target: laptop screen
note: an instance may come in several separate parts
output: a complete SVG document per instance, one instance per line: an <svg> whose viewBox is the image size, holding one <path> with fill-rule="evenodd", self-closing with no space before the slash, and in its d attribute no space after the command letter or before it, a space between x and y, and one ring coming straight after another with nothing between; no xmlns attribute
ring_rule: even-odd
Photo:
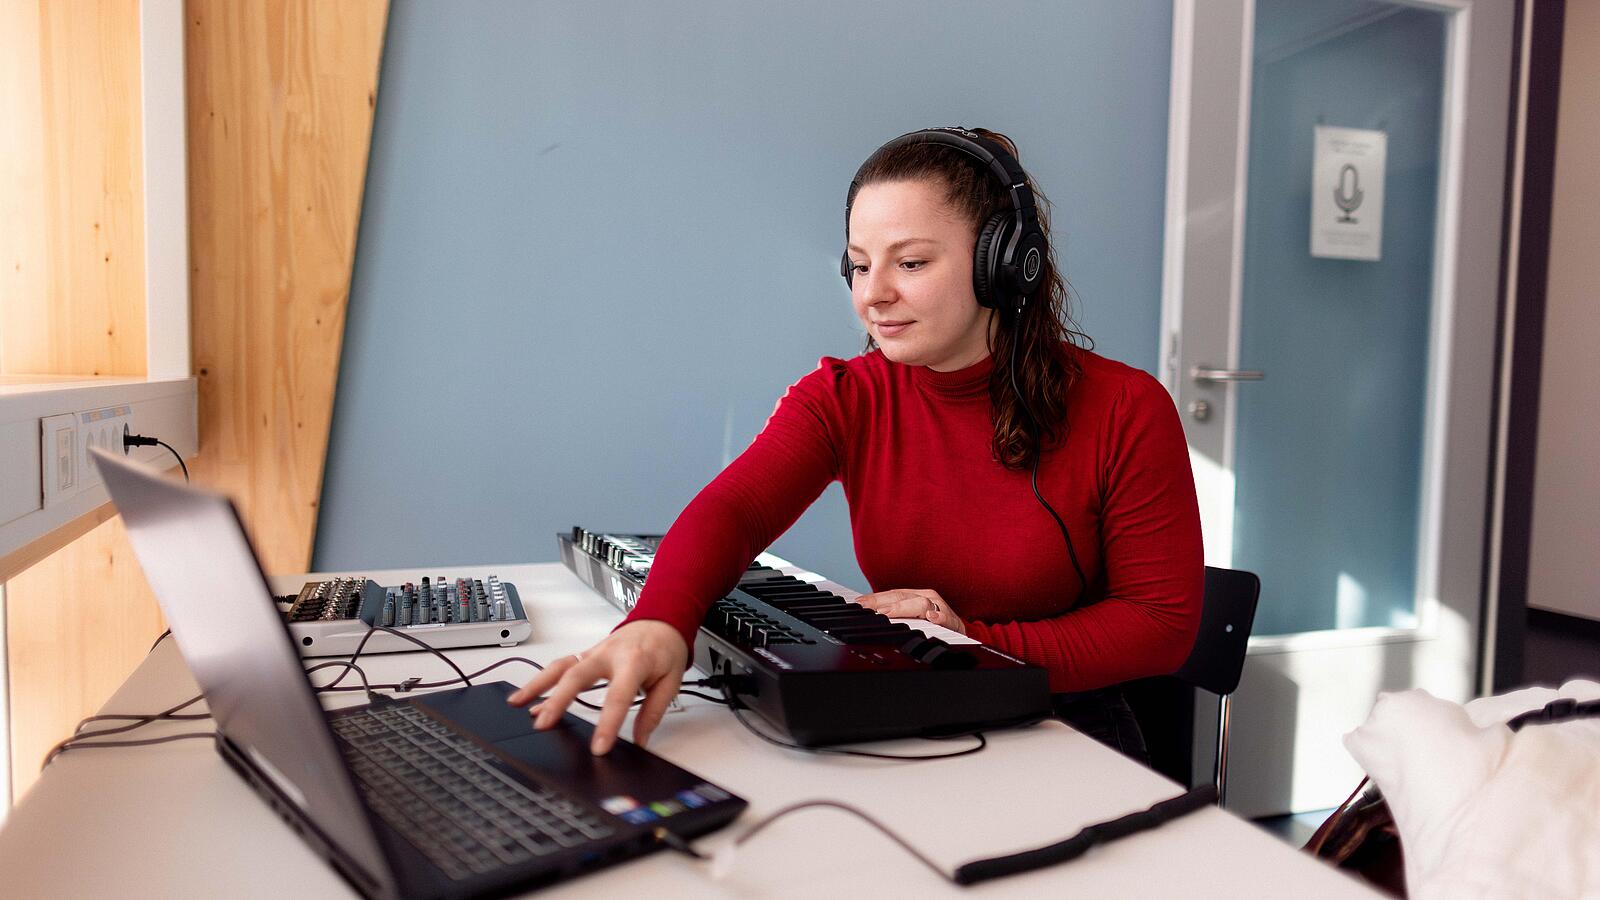
<svg viewBox="0 0 1600 900"><path fill-rule="evenodd" d="M256 769L377 882L392 889L390 871L274 600L234 507L228 498L169 480L96 448L93 454L114 503L124 519L131 542L183 656L202 691L221 734L250 759Z"/></svg>

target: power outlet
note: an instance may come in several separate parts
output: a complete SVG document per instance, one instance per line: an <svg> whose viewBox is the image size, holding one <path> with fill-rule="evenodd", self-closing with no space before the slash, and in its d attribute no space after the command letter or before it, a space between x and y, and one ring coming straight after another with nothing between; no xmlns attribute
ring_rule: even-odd
<svg viewBox="0 0 1600 900"><path fill-rule="evenodd" d="M83 457L79 439L77 417L74 413L41 418L41 460L43 471L43 504L47 507L76 493L80 488Z"/></svg>
<svg viewBox="0 0 1600 900"><path fill-rule="evenodd" d="M132 414L131 406L125 404L77 413L79 435L79 477L83 488L101 483L100 475L90 455L92 449L98 447L117 454L126 454L126 449L123 445L124 431L131 428Z"/></svg>

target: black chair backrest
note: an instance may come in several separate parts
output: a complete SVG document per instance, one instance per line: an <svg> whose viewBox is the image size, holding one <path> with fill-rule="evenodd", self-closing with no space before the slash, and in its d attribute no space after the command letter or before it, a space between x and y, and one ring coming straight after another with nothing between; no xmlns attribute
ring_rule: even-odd
<svg viewBox="0 0 1600 900"><path fill-rule="evenodd" d="M1185 682L1220 695L1232 694L1239 682L1260 590L1260 579L1251 572L1206 566L1204 575L1205 579L1202 615L1199 631L1189 657L1175 675Z"/></svg>

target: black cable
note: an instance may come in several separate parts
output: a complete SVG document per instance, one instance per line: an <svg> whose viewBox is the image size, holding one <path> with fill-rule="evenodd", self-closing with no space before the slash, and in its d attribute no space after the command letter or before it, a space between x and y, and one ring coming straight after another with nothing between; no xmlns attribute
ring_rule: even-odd
<svg viewBox="0 0 1600 900"><path fill-rule="evenodd" d="M91 716L80 722L69 740L122 733L142 727L156 721L199 721L213 718L210 713L197 713L195 714L176 714L152 716L114 715ZM94 721L129 720L128 724L106 728L85 731L85 727Z"/></svg>
<svg viewBox="0 0 1600 900"><path fill-rule="evenodd" d="M446 663L457 674L458 678L468 686L472 685L471 680L461 668L454 661L437 649L419 639L387 626L373 625L371 629L388 633L414 644L426 650Z"/></svg>
<svg viewBox="0 0 1600 900"><path fill-rule="evenodd" d="M459 683L472 684L471 680L502 666L520 662L540 671L546 667L526 657L507 657L468 674L446 655L417 639L383 626L369 626L349 660L332 660L305 669L307 675L324 669L338 667L342 672L325 686L311 685L317 693L361 690L376 700L378 690L408 691L444 687ZM414 678L401 683L373 685L357 662L371 636L378 631L386 631L417 644L445 661L457 674L456 678L427 683ZM178 712L204 699L198 695L156 714L104 714L87 717L77 724L72 736L56 744L47 754L41 770L63 752L83 746L140 746L191 737L207 736L198 733L143 741L94 742L89 744L85 739L125 733L157 721L211 719L210 713L182 714ZM84 728L92 723L112 720L128 722L126 724L85 732ZM361 687L340 687L339 683L353 670L361 680ZM723 703L721 699L689 690L680 691L712 702ZM575 697L576 702L596 712L603 708ZM156 646L171 633L169 629L156 642ZM709 681L694 681L685 684L704 685ZM603 683L587 690L601 689L609 685ZM642 703L642 698L633 704Z"/></svg>
<svg viewBox="0 0 1600 900"><path fill-rule="evenodd" d="M776 810L753 825L732 842L732 849L743 845L780 818L805 809L828 808L844 811L861 819L883 834L943 880L962 886L1034 870L1078 858L1093 847L1153 828L1215 803L1216 791L1214 785L1206 784L1183 794L1157 803L1146 809L1085 827L1068 839L1047 846L996 857L963 863L952 872L946 871L893 830L862 810L844 802L826 799L801 801ZM702 860L709 857L680 840L674 842L657 833L657 839L668 846Z"/></svg>
<svg viewBox="0 0 1600 900"><path fill-rule="evenodd" d="M1034 450L1031 477L1031 485L1035 497L1057 524L1066 546L1071 563L1080 581L1080 599L1087 599L1089 585L1079 561L1069 532L1061 518L1041 494L1038 485L1038 470L1043 451L1043 436L1040 426L1019 386L1016 374L1017 354L1020 341L1017 334L1013 334L1008 368L1012 388L1018 399L1020 407L1031 424L1037 442Z"/></svg>
<svg viewBox="0 0 1600 900"><path fill-rule="evenodd" d="M196 720L210 718L210 713L188 714L178 714L179 710L186 708L203 699L203 695L198 695L156 714L103 714L86 717L75 727L73 737L121 733L158 720ZM134 724L99 730L82 735L83 728L90 723L111 720L133 720Z"/></svg>
<svg viewBox="0 0 1600 900"><path fill-rule="evenodd" d="M366 632L359 641L348 662L352 667L360 656L369 640L376 631L375 626L370 626ZM351 670L347 668L330 683L317 689L321 691L335 690L337 686ZM315 666L308 670L308 673L338 662L333 663L326 663Z"/></svg>
<svg viewBox="0 0 1600 900"><path fill-rule="evenodd" d="M685 685L707 685L712 684L711 679L681 683L678 695L687 695L710 701L719 705L727 705L724 699L687 689ZM605 689L609 687L609 682L601 682L583 690L579 693L587 693ZM579 698L573 698L579 703L592 710L599 711L604 708L590 703ZM645 698L641 696L634 700L630 705L637 706L643 703Z"/></svg>
<svg viewBox="0 0 1600 900"><path fill-rule="evenodd" d="M156 443L170 451L180 466L186 482L191 480L185 462L175 449L168 444L158 439Z"/></svg>
<svg viewBox="0 0 1600 900"><path fill-rule="evenodd" d="M1507 721L1506 725L1513 732L1520 731L1524 726L1553 723L1576 718L1584 718L1600 716L1600 700L1581 702L1571 697L1561 697L1548 703L1544 707L1521 714Z"/></svg>
<svg viewBox="0 0 1600 900"><path fill-rule="evenodd" d="M810 747L784 741L767 734L758 729L743 715L728 685L724 683L721 687L724 697L735 717L747 730L762 740L786 749L821 755L839 755L896 761L927 761L959 757L974 754L987 748L987 740L982 732L946 736L950 738L968 736L977 738L978 744L958 751L921 755L903 755L830 747Z"/></svg>
<svg viewBox="0 0 1600 900"><path fill-rule="evenodd" d="M218 732L193 732L148 739L129 741L65 742L53 749L44 761L41 770L52 762L55 758L63 753L74 750L146 746L190 739L210 739L214 741L218 739Z"/></svg>
<svg viewBox="0 0 1600 900"><path fill-rule="evenodd" d="M1087 826L1068 839L1049 845L1000 857L972 861L956 867L953 879L957 884L968 885L1046 867L1075 859L1094 847L1140 832L1152 829L1196 810L1215 805L1217 798L1215 785L1207 783L1176 797L1161 801L1145 809L1103 822Z"/></svg>
<svg viewBox="0 0 1600 900"><path fill-rule="evenodd" d="M414 678L400 683L387 683L370 685L372 690L392 690L404 693L413 691L438 688L460 683L460 677L434 682L426 682ZM469 674L469 678L476 678L500 666L519 662L527 664L538 670L544 669L541 665L529 659L521 657L508 657ZM366 690L366 687L341 687L337 686L342 677L324 686L313 686L317 692ZM345 659L321 663L305 670L308 675L322 669L336 666L347 667L354 665Z"/></svg>
<svg viewBox="0 0 1600 900"><path fill-rule="evenodd" d="M359 665L349 661L332 661L314 666L306 670L307 675L327 667L338 666L344 667L340 677L352 670L356 672L361 682L361 688L317 688L313 685L314 691L319 692L326 690L364 690L370 699L376 698L376 694L364 670Z"/></svg>
<svg viewBox="0 0 1600 900"><path fill-rule="evenodd" d="M385 626L370 625L349 660L321 663L306 670L307 674L329 667L342 666L345 670L328 684L314 687L319 692L364 690L371 696L378 690L393 690L403 692L421 689L433 689L460 683L472 686L472 679L501 666L515 662L522 662L541 672L545 667L539 663L523 657L507 657L468 675L446 655L416 638ZM359 658L371 636L378 631L391 633L420 646L446 662L457 674L457 678L434 682L411 681L395 684L371 685L354 661ZM339 687L341 682L351 669L355 669L362 679L362 687ZM601 711L603 707L588 702L579 697L574 702L593 711Z"/></svg>
<svg viewBox="0 0 1600 900"><path fill-rule="evenodd" d="M145 726L155 721L168 720L191 720L209 718L209 714L178 715L179 711L203 699L203 695L198 695L158 713L146 715L105 714L88 717L78 723L71 737L64 739L53 746L41 763L41 771L62 753L80 746L90 746L86 739L125 733ZM126 724L83 733L84 727L94 721L133 720ZM121 745L128 742L114 742Z"/></svg>
<svg viewBox="0 0 1600 900"><path fill-rule="evenodd" d="M130 433L125 430L123 437L123 445L125 452L129 447L140 446L154 446L158 445L170 451L178 463L187 482L191 479L185 462L179 453L170 445L160 439Z"/></svg>
<svg viewBox="0 0 1600 900"><path fill-rule="evenodd" d="M733 846L737 847L747 842L778 819L795 812L815 808L831 808L846 812L861 819L882 833L942 879L955 883L955 879L907 841L891 829L863 810L839 801L824 799L797 802L781 808L757 822L734 840Z"/></svg>
<svg viewBox="0 0 1600 900"><path fill-rule="evenodd" d="M441 659L456 672L459 680L470 686L472 682L459 666L438 650L416 638L386 626L376 625L369 625L368 630L362 637L348 661L350 668L355 668L355 662L360 657L371 637L378 631L388 632L423 648ZM321 686L318 690L335 690L351 669L348 668L327 685ZM326 663L310 668L308 672L329 666L341 664L338 660L332 663ZM541 670L542 666L523 659ZM456 683L452 681L443 684Z"/></svg>
<svg viewBox="0 0 1600 900"><path fill-rule="evenodd" d="M717 697L691 690L684 689L680 689L679 695L687 695L713 702L719 705L728 705L725 699Z"/></svg>

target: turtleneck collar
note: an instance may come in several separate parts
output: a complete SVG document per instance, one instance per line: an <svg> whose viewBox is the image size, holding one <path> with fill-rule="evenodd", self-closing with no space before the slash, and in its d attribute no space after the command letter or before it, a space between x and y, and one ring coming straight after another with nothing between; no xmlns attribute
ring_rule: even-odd
<svg viewBox="0 0 1600 900"><path fill-rule="evenodd" d="M909 366L913 380L920 388L931 396L951 400L967 400L988 397L988 387L995 363L992 354L976 363L960 370L941 372L922 366Z"/></svg>

